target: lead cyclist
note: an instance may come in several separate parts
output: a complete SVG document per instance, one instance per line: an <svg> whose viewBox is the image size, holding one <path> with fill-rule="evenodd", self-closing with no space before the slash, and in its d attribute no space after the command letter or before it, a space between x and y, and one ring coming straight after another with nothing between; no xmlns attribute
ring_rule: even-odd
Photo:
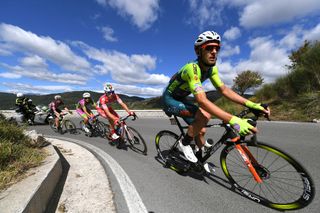
<svg viewBox="0 0 320 213"><path fill-rule="evenodd" d="M219 34L213 31L206 31L199 35L194 44L194 49L198 59L185 65L172 77L163 94L164 110L167 114L182 117L189 126L185 137L179 141L179 145L187 160L195 163L202 158L202 148L205 144L205 140L204 136L206 131L205 127L210 119L212 115L231 125L238 131L240 135L245 135L253 132L257 132L257 129L248 123L246 119L242 119L225 111L207 99L206 94L203 88L202 83L208 78L215 88L223 95L234 102L252 109L259 110L266 114L270 115L270 109L262 107L260 103L255 103L239 95L224 84L220 79L216 63L221 44L221 38ZM190 144L194 139L199 149L194 155ZM198 106L185 98L192 93ZM210 173L209 165L205 162L204 169Z"/></svg>

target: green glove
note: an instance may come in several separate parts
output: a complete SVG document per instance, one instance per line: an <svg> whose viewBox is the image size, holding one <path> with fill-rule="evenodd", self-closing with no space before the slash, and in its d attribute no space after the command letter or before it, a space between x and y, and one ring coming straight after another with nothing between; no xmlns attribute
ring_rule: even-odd
<svg viewBox="0 0 320 213"><path fill-rule="evenodd" d="M251 109L253 109L263 111L264 109L265 108L261 106L261 103L255 103L249 100L245 102L245 106Z"/></svg>
<svg viewBox="0 0 320 213"><path fill-rule="evenodd" d="M229 122L229 124L231 124L234 129L237 130L240 135L246 135L250 133L251 132L250 130L254 128L254 127L247 122L248 119L242 119L238 117L234 116L233 115Z"/></svg>

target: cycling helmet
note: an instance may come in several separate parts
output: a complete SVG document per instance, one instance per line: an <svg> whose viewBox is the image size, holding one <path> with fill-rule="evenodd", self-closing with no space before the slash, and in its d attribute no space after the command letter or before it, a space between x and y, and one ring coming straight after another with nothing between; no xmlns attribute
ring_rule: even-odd
<svg viewBox="0 0 320 213"><path fill-rule="evenodd" d="M205 43L209 41L214 41L218 43L219 45L221 41L221 38L219 34L213 31L207 31L205 32L204 32L200 34L195 42L194 46L196 47L200 46Z"/></svg>
<svg viewBox="0 0 320 213"><path fill-rule="evenodd" d="M114 92L114 89L112 85L108 83L107 82L104 86L104 89L105 93L110 93Z"/></svg>
<svg viewBox="0 0 320 213"><path fill-rule="evenodd" d="M28 103L32 103L32 99L28 99L27 101Z"/></svg>
<svg viewBox="0 0 320 213"><path fill-rule="evenodd" d="M53 98L56 100L61 100L61 96L59 95L57 95Z"/></svg>
<svg viewBox="0 0 320 213"><path fill-rule="evenodd" d="M22 93L17 93L17 98L25 97L24 96L24 94Z"/></svg>
<svg viewBox="0 0 320 213"><path fill-rule="evenodd" d="M91 97L90 93L86 92L84 93L83 94L83 98L90 98Z"/></svg>

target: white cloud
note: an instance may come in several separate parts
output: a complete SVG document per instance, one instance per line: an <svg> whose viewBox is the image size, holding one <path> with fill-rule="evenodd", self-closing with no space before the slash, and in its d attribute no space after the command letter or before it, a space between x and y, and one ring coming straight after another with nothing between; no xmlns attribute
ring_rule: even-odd
<svg viewBox="0 0 320 213"><path fill-rule="evenodd" d="M84 58L79 56L72 52L72 51L68 45L60 41L56 41L50 37L40 36L28 31L26 31L18 27L9 24L1 23L0 26L0 42L4 43L6 46L10 46L11 51L17 51L21 52L25 54L37 55L50 61L60 66L64 69L72 71L88 71L90 68L90 63Z"/></svg>
<svg viewBox="0 0 320 213"><path fill-rule="evenodd" d="M237 27L232 27L226 31L223 35L223 39L224 38L228 40L234 40L240 37L241 35L240 29Z"/></svg>
<svg viewBox="0 0 320 213"><path fill-rule="evenodd" d="M85 53L88 57L102 63L95 66L98 74L103 74L110 73L113 80L119 83L132 84L162 85L166 84L169 80L169 77L162 74L151 74L147 72L156 68L156 58L149 55L144 54L140 55L135 54L130 56L120 52L116 51L112 51L100 50L89 46L81 42L74 43L82 48Z"/></svg>
<svg viewBox="0 0 320 213"><path fill-rule="evenodd" d="M276 0L257 0L255 1L249 1L244 8L240 18L240 25L246 27L246 28L263 26L290 21L296 18L303 17L320 11L320 5L319 0L280 0L282 1Z"/></svg>
<svg viewBox="0 0 320 213"><path fill-rule="evenodd" d="M25 93L44 94L54 93L61 92L66 92L75 90L73 88L69 86L59 85L35 85L19 83L9 83L5 82L1 84L11 89L9 91L14 93L21 92Z"/></svg>
<svg viewBox="0 0 320 213"><path fill-rule="evenodd" d="M5 78L12 79L16 79L21 78L21 75L15 74L16 73L3 72L5 73L0 73L0 77Z"/></svg>
<svg viewBox="0 0 320 213"><path fill-rule="evenodd" d="M317 25L317 26L312 29L308 30L304 32L304 35L302 39L303 41L305 40L314 41L318 40L316 41L320 41L320 24Z"/></svg>
<svg viewBox="0 0 320 213"><path fill-rule="evenodd" d="M25 57L20 60L20 62L23 66L30 67L47 67L46 61L42 58L36 55L31 56Z"/></svg>
<svg viewBox="0 0 320 213"><path fill-rule="evenodd" d="M44 68L31 67L13 66L8 65L0 62L0 66L1 66L15 74L18 75L35 79L54 82L66 83L80 85L85 85L88 79L88 76L79 75L75 74L67 73L60 73L58 74L51 72Z"/></svg>
<svg viewBox="0 0 320 213"><path fill-rule="evenodd" d="M151 27L152 24L156 21L158 17L159 5L159 0L96 0L100 5L105 6L109 5L111 7L116 9L121 16L129 16L137 27L142 30L145 30Z"/></svg>
<svg viewBox="0 0 320 213"><path fill-rule="evenodd" d="M104 39L111 42L115 42L119 40L115 37L114 36L114 30L112 28L108 27L104 27L100 28L100 29L103 34Z"/></svg>
<svg viewBox="0 0 320 213"><path fill-rule="evenodd" d="M119 84L114 83L111 85L113 85L117 93L125 94L129 95L133 95L143 97L147 97L158 96L162 95L163 90L162 86L161 88L145 87L135 86L131 85Z"/></svg>
<svg viewBox="0 0 320 213"><path fill-rule="evenodd" d="M222 24L221 13L224 7L223 6L223 2L219 1L205 0L188 0L191 14L189 17L188 23L192 24L196 26L200 29L202 30L205 26L211 26L220 25Z"/></svg>
<svg viewBox="0 0 320 213"><path fill-rule="evenodd" d="M223 45L221 49L221 52L219 54L220 57L231 57L229 56L240 54L240 47L237 45L233 47L229 45Z"/></svg>

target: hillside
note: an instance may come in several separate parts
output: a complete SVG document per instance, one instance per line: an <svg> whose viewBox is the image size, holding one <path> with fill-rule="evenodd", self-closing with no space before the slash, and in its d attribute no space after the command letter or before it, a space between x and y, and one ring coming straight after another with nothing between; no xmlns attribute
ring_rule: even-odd
<svg viewBox="0 0 320 213"><path fill-rule="evenodd" d="M161 97L147 98L143 98L135 96L130 96L119 94L120 98L127 104L130 109L162 109ZM69 108L74 109L74 105L81 98L84 91L76 91L72 92L68 92L59 94L62 96L65 103ZM0 92L0 97L1 101L0 110L6 110L15 108L15 101L16 97L15 94L9 93L4 93ZM48 95L25 95L32 99L34 104L39 105L48 105L53 99L56 94L52 94ZM206 93L208 97L211 101L215 101L222 96L216 91L210 91ZM97 101L102 94L94 92L90 92L94 100ZM115 109L119 109L122 107L117 104L113 106ZM191 96L190 99L194 99Z"/></svg>

